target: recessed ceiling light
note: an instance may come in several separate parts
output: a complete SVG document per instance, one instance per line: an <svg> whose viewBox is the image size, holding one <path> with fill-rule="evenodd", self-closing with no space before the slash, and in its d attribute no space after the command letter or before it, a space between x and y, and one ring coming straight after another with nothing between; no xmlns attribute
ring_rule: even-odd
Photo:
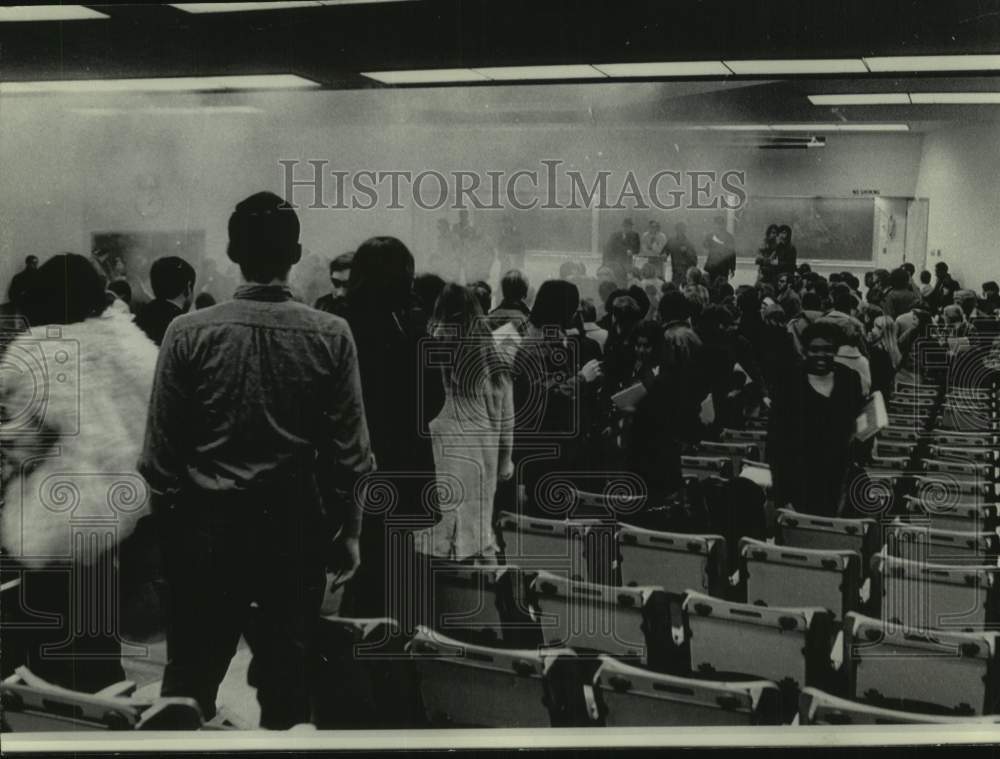
<svg viewBox="0 0 1000 759"><path fill-rule="evenodd" d="M952 71L975 70L1000 70L1000 55L964 55L871 57L863 59L869 69L874 72Z"/></svg>
<svg viewBox="0 0 1000 759"><path fill-rule="evenodd" d="M793 124L776 124L770 125L774 131L802 132L819 131L833 131L837 132L864 131L872 132L881 131L909 131L909 126L905 124L851 123L839 122L837 123L815 123Z"/></svg>
<svg viewBox="0 0 1000 759"><path fill-rule="evenodd" d="M410 70L371 72L361 72L362 76L387 84L416 84L488 81L488 77L471 69L430 69L426 70Z"/></svg>
<svg viewBox="0 0 1000 759"><path fill-rule="evenodd" d="M962 92L910 93L911 101L915 104L1000 104L1000 92L995 91L989 92Z"/></svg>
<svg viewBox="0 0 1000 759"><path fill-rule="evenodd" d="M108 19L107 15L82 5L41 5L39 6L16 6L0 7L0 22L66 21L81 20Z"/></svg>
<svg viewBox="0 0 1000 759"><path fill-rule="evenodd" d="M821 106L856 105L905 105L910 103L909 93L854 93L850 94L831 94L809 95L808 98L813 105Z"/></svg>
<svg viewBox="0 0 1000 759"><path fill-rule="evenodd" d="M476 68L475 71L492 80L508 81L523 80L551 80L605 78L605 74L590 65L547 65L545 66L521 66Z"/></svg>
<svg viewBox="0 0 1000 759"><path fill-rule="evenodd" d="M122 92L175 92L239 90L297 89L319 87L318 83L295 75L285 74L264 75L199 77L177 77L138 79L58 80L14 82L0 82L0 94L10 95L21 94L88 94Z"/></svg>
<svg viewBox="0 0 1000 759"><path fill-rule="evenodd" d="M803 74L865 73L869 72L862 59L793 59L777 60L724 60L723 62L735 75L780 75Z"/></svg>
<svg viewBox="0 0 1000 759"><path fill-rule="evenodd" d="M625 78L636 77L666 77L729 76L731 72L719 61L675 61L667 62L624 63L610 64L595 64L594 68L608 76Z"/></svg>
<svg viewBox="0 0 1000 759"><path fill-rule="evenodd" d="M731 124L729 125L709 125L705 127L707 130L714 131L770 131L771 127L768 125L742 124Z"/></svg>

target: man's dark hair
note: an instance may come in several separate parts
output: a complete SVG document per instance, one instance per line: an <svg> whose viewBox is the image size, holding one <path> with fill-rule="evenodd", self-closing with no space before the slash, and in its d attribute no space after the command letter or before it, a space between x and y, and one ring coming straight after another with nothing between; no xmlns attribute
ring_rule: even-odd
<svg viewBox="0 0 1000 759"><path fill-rule="evenodd" d="M444 279L433 273L423 273L414 277L413 286L413 291L419 305L427 315L433 313L435 306L437 300L444 288L446 283Z"/></svg>
<svg viewBox="0 0 1000 759"><path fill-rule="evenodd" d="M819 294L814 291L805 291L801 297L802 310L818 311L822 309L822 300Z"/></svg>
<svg viewBox="0 0 1000 759"><path fill-rule="evenodd" d="M364 241L357 249L351 270L348 286L348 299L352 309L389 313L394 313L412 305L414 277L414 257L405 244L397 238L389 236L377 236Z"/></svg>
<svg viewBox="0 0 1000 759"><path fill-rule="evenodd" d="M804 348L808 348L809 343L816 339L825 339L832 343L835 349L839 348L846 343L847 337L842 327L834 321L828 320L819 320L806 326L801 335L801 343Z"/></svg>
<svg viewBox="0 0 1000 759"><path fill-rule="evenodd" d="M910 274L905 268L900 267L891 271L889 279L892 289L909 289L910 283Z"/></svg>
<svg viewBox="0 0 1000 759"><path fill-rule="evenodd" d="M680 291L673 291L663 294L659 301L658 308L661 323L665 325L674 322L687 320L691 316L692 304Z"/></svg>
<svg viewBox="0 0 1000 759"><path fill-rule="evenodd" d="M810 264L806 263L801 263L798 267L798 271L800 275L805 276L806 274L813 273Z"/></svg>
<svg viewBox="0 0 1000 759"><path fill-rule="evenodd" d="M528 289L528 281L522 272L516 269L513 269L506 272L500 282L501 291L503 300L509 302L515 302L522 301L527 297Z"/></svg>
<svg viewBox="0 0 1000 759"><path fill-rule="evenodd" d="M354 257L354 252L350 251L342 254L333 259L329 265L329 273L332 275L339 271L349 270L352 265Z"/></svg>
<svg viewBox="0 0 1000 759"><path fill-rule="evenodd" d="M940 260L935 266L935 271L939 276L945 274L949 273L949 269L948 264Z"/></svg>
<svg viewBox="0 0 1000 759"><path fill-rule="evenodd" d="M993 281L987 281L982 284L982 290L985 294L987 292L994 293L1000 293L1000 286L997 282Z"/></svg>
<svg viewBox="0 0 1000 759"><path fill-rule="evenodd" d="M831 285L837 284L843 282L843 277L842 273L836 272L831 272L829 275L828 280Z"/></svg>
<svg viewBox="0 0 1000 759"><path fill-rule="evenodd" d="M149 272L151 286L155 297L161 300L169 300L183 295L189 287L193 288L196 280L196 274L194 268L182 258L174 256L160 258L153 262Z"/></svg>
<svg viewBox="0 0 1000 759"><path fill-rule="evenodd" d="M919 276L921 284L930 284L932 277L931 273L926 270L922 270Z"/></svg>
<svg viewBox="0 0 1000 759"><path fill-rule="evenodd" d="M239 265L245 279L252 282L265 283L273 280L286 278L289 270L302 256L299 241L300 224L296 213L288 203L278 196L269 192L261 192L248 197L237 205L228 222L229 242L227 252L230 259Z"/></svg>
<svg viewBox="0 0 1000 759"><path fill-rule="evenodd" d="M779 234L783 233L787 233L789 240L791 239L792 229L789 225L780 225L778 229Z"/></svg>
<svg viewBox="0 0 1000 759"><path fill-rule="evenodd" d="M857 290L860 286L860 282L854 274L850 272L844 272L842 275L842 280L853 290Z"/></svg>
<svg viewBox="0 0 1000 759"><path fill-rule="evenodd" d="M25 265L28 265L31 261L35 261L37 263L39 260L38 256L37 256L33 254L26 256L24 260Z"/></svg>
<svg viewBox="0 0 1000 759"><path fill-rule="evenodd" d="M132 293L131 285L125 280L115 280L108 284L108 291L113 293L126 304L131 305Z"/></svg>
<svg viewBox="0 0 1000 759"><path fill-rule="evenodd" d="M845 283L839 282L834 284L830 288L830 295L834 309L848 314L857 304L857 300L851 292L849 287Z"/></svg>
<svg viewBox="0 0 1000 759"><path fill-rule="evenodd" d="M900 266L907 271L911 278L915 273L915 265L911 262L905 262Z"/></svg>
<svg viewBox="0 0 1000 759"><path fill-rule="evenodd" d="M536 327L555 326L562 328L566 328L579 306L579 291L575 284L562 280L547 280L539 287L530 315L530 320Z"/></svg>
<svg viewBox="0 0 1000 759"><path fill-rule="evenodd" d="M203 292L196 296L194 303L195 310L199 310L216 305L217 301L211 293L207 292Z"/></svg>
<svg viewBox="0 0 1000 759"><path fill-rule="evenodd" d="M766 235L773 232L773 233L777 234L779 230L779 225L771 223L773 224L768 225L766 229Z"/></svg>
<svg viewBox="0 0 1000 759"><path fill-rule="evenodd" d="M648 313L651 306L651 300L643 288L638 285L632 285L628 290L629 296L633 298L641 309L643 309L643 317Z"/></svg>
<svg viewBox="0 0 1000 759"><path fill-rule="evenodd" d="M595 305L591 299L582 299L580 303L580 313L585 322L595 322L597 317L597 311Z"/></svg>
<svg viewBox="0 0 1000 759"><path fill-rule="evenodd" d="M105 278L92 264L89 259L76 254L65 253L49 258L38 270L38 275L29 292L24 305L25 313L31 326L47 324L72 324L100 314L108 305Z"/></svg>
<svg viewBox="0 0 1000 759"><path fill-rule="evenodd" d="M813 283L813 289L821 299L826 299L830 294L831 283L821 276L817 276Z"/></svg>
<svg viewBox="0 0 1000 759"><path fill-rule="evenodd" d="M613 322L621 331L621 333L627 336L631 331L635 325L642 321L645 313L640 306L631 295L622 295L614 299L610 310L613 317Z"/></svg>

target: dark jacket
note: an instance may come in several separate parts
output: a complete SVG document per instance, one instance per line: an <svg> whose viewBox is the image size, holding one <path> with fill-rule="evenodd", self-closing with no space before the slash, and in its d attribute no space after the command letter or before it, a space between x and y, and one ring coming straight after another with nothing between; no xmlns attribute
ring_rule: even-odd
<svg viewBox="0 0 1000 759"><path fill-rule="evenodd" d="M170 301L159 299L155 299L141 307L135 320L136 325L140 327L155 344L161 345L166 329L173 320L184 313L182 309Z"/></svg>

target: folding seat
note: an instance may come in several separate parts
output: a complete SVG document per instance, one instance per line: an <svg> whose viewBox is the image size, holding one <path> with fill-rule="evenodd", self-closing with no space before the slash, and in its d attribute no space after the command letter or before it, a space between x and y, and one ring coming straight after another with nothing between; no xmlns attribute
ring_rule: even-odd
<svg viewBox="0 0 1000 759"><path fill-rule="evenodd" d="M876 436L873 455L884 457L911 458L916 448L916 444L903 441L892 441Z"/></svg>
<svg viewBox="0 0 1000 759"><path fill-rule="evenodd" d="M686 614L692 673L696 676L716 680L729 680L750 677L775 682L782 691L782 712L790 720L797 707L797 692L806 685L828 687L832 673L829 666L829 652L834 633L832 615L826 610L816 607L799 608L765 607L730 602L692 592L686 596L683 607Z"/></svg>
<svg viewBox="0 0 1000 759"><path fill-rule="evenodd" d="M902 413L898 410L894 410L888 414L888 426L893 428L902 429L911 429L918 432L926 430L931 418L927 415L915 415Z"/></svg>
<svg viewBox="0 0 1000 759"><path fill-rule="evenodd" d="M897 473L901 474L906 472L909 466L909 457L899 456L888 456L872 455L864 468L870 472L882 472L890 474Z"/></svg>
<svg viewBox="0 0 1000 759"><path fill-rule="evenodd" d="M498 527L502 542L505 560L525 570L548 570L568 573L569 577L582 580L587 576L586 559L584 552L584 536L588 527L595 524L601 524L600 520L556 520L517 515L503 511L499 516Z"/></svg>
<svg viewBox="0 0 1000 759"><path fill-rule="evenodd" d="M909 524L896 520L887 528L886 543L890 555L914 561L920 561L941 564L974 564L983 565L996 563L1000 538L996 533L958 532L932 529L923 524Z"/></svg>
<svg viewBox="0 0 1000 759"><path fill-rule="evenodd" d="M943 430L951 430L969 432L997 432L1000 427L997 410L995 403L965 400L948 400L943 406L936 426Z"/></svg>
<svg viewBox="0 0 1000 759"><path fill-rule="evenodd" d="M337 729L356 728L373 729L422 727L425 723L416 677L416 670L406 650L410 641L396 620L386 618L348 618L331 615L321 617L317 634L318 662L315 670L317 687L314 705L314 722L321 729ZM350 688L345 688L343 683L350 683Z"/></svg>
<svg viewBox="0 0 1000 759"><path fill-rule="evenodd" d="M747 602L755 606L778 607L819 607L830 611L835 619L842 619L847 612L856 610L859 605L859 588L861 572L861 554L850 550L825 550L794 548L745 538L740 543L740 551L743 562L741 569L741 579L745 584Z"/></svg>
<svg viewBox="0 0 1000 759"><path fill-rule="evenodd" d="M852 613L845 620L840 658L847 670L849 697L882 707L914 711L927 711L969 716L995 713L997 706L997 654L998 632L963 632L917 629Z"/></svg>
<svg viewBox="0 0 1000 759"><path fill-rule="evenodd" d="M998 504L969 501L950 500L941 501L927 498L925 494L914 496L905 496L903 500L906 512L910 519L925 521L934 529L956 532L984 532L994 530L998 524Z"/></svg>
<svg viewBox="0 0 1000 759"><path fill-rule="evenodd" d="M524 641L510 629L511 619L505 617L505 610L514 608L518 594L518 583L523 581L519 568L511 566L481 566L436 561L431 564L432 591L429 612L423 619L427 626L443 634L461 641L493 646L521 645Z"/></svg>
<svg viewBox="0 0 1000 759"><path fill-rule="evenodd" d="M812 687L803 689L800 699L800 708L797 725L836 725L859 724L873 725L884 724L934 724L959 726L1000 724L1000 714L980 717L955 717L894 710L870 705L834 696Z"/></svg>
<svg viewBox="0 0 1000 759"><path fill-rule="evenodd" d="M188 698L135 698L136 683L122 680L95 693L77 691L52 684L36 676L26 667L22 666L0 682L0 701L3 707L4 730L12 732L52 732L61 731L189 729L196 730L202 727L202 714L196 702Z"/></svg>
<svg viewBox="0 0 1000 759"><path fill-rule="evenodd" d="M545 675L558 656L572 656L572 652L564 650L521 650L499 649L462 643L420 626L407 649L417 673L420 694L427 721L432 727L492 727L503 728L548 727L552 725L553 691Z"/></svg>
<svg viewBox="0 0 1000 759"><path fill-rule="evenodd" d="M879 600L880 615L882 619L907 626L943 630L973 631L1000 626L1000 570L996 567L963 567L908 560L881 553L874 560L874 594Z"/></svg>
<svg viewBox="0 0 1000 759"><path fill-rule="evenodd" d="M940 460L926 457L921 464L929 479L933 479L935 474L952 475L964 482L976 482L984 484L991 483L996 480L997 469L995 465L986 463L979 463L971 461Z"/></svg>
<svg viewBox="0 0 1000 759"><path fill-rule="evenodd" d="M766 454L767 430L737 430L726 428L721 431L720 438L724 442L747 444L755 445L758 449L758 456L756 460L761 461L766 461Z"/></svg>
<svg viewBox="0 0 1000 759"><path fill-rule="evenodd" d="M794 547L825 550L848 550L858 552L862 558L862 574L867 577L869 558L876 553L882 545L883 539L875 519L846 519L817 516L780 508L777 519L778 527L778 544Z"/></svg>
<svg viewBox="0 0 1000 759"><path fill-rule="evenodd" d="M580 654L607 653L641 662L652 668L668 667L677 657L677 648L683 645L682 622L676 617L672 619L671 598L659 587L612 587L572 581L543 571L535 577L531 585L532 603L536 608L546 646L570 648Z"/></svg>
<svg viewBox="0 0 1000 759"><path fill-rule="evenodd" d="M663 727L682 726L780 724L779 688L772 682L761 680L738 682L714 682L650 672L608 657L601 657L601 664L593 678L592 684L599 725L611 727Z"/></svg>
<svg viewBox="0 0 1000 759"><path fill-rule="evenodd" d="M914 477L914 495L927 502L944 505L954 503L988 503L995 502L1000 491L1000 483L996 483L967 474L959 474L939 472L932 472Z"/></svg>
<svg viewBox="0 0 1000 759"><path fill-rule="evenodd" d="M730 457L714 456L681 456L682 477L701 480L711 477L727 479L733 476L732 463Z"/></svg>
<svg viewBox="0 0 1000 759"><path fill-rule="evenodd" d="M689 588L712 595L722 595L728 581L725 559L725 540L720 535L692 535L660 532L622 524L617 534L621 563L622 583L627 586L659 586L671 593L682 593Z"/></svg>
<svg viewBox="0 0 1000 759"><path fill-rule="evenodd" d="M731 471L737 476L741 470L745 461L758 461L759 451L756 445L743 443L703 441L694 445L690 450L692 455L729 456L731 461Z"/></svg>
<svg viewBox="0 0 1000 759"><path fill-rule="evenodd" d="M915 445L921 441L925 433L921 430L914 427L913 425L908 424L901 426L888 426L878 432L876 439L880 441L904 443Z"/></svg>
<svg viewBox="0 0 1000 759"><path fill-rule="evenodd" d="M938 460L971 462L979 464L991 464L995 466L1000 462L1000 450L975 447L961 447L937 445L929 445L928 450L931 457Z"/></svg>
<svg viewBox="0 0 1000 759"><path fill-rule="evenodd" d="M958 447L965 447L986 448L994 450L1000 447L1000 436L993 434L986 434L979 432L940 431L936 430L929 434L929 442L934 445Z"/></svg>

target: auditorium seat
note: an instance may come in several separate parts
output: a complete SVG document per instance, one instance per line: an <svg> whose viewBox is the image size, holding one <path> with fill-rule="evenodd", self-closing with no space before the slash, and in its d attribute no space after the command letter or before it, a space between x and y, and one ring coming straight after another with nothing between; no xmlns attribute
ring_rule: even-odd
<svg viewBox="0 0 1000 759"><path fill-rule="evenodd" d="M909 424L905 424L900 426L888 426L878 432L877 437L878 441L889 441L914 445L920 442L925 435L924 431Z"/></svg>
<svg viewBox="0 0 1000 759"><path fill-rule="evenodd" d="M922 463L923 469L927 474L926 479L934 480L937 475L949 475L941 479L947 483L953 478L963 483L974 483L982 486L981 491L985 497L991 489L989 485L995 481L996 467L992 464L971 461L939 460L931 458L925 458Z"/></svg>
<svg viewBox="0 0 1000 759"><path fill-rule="evenodd" d="M868 725L891 724L932 724L962 726L973 725L983 725L984 735L988 735L995 729L984 726L1000 723L1000 715L995 715L976 717L957 717L917 713L883 708L841 698L811 687L803 689L800 699L800 708L797 725L838 725L859 724Z"/></svg>
<svg viewBox="0 0 1000 759"><path fill-rule="evenodd" d="M675 656L673 650L683 645L682 622L676 618L671 619L671 607L669 595L657 587L612 587L568 580L555 574L540 572L531 583L532 603L536 605L545 645L570 648L582 654L605 653L627 658L658 668Z"/></svg>
<svg viewBox="0 0 1000 759"><path fill-rule="evenodd" d="M196 701L186 698L138 698L134 697L136 686L132 681L122 681L94 693L76 691L52 684L34 675L27 667L21 666L14 673L0 681L0 702L2 706L3 730L11 732L51 732L108 730L112 731L135 730L196 730L202 727L202 715Z"/></svg>
<svg viewBox="0 0 1000 759"><path fill-rule="evenodd" d="M701 480L712 477L727 479L733 476L732 462L730 457L716 456L681 456L681 468L683 477Z"/></svg>
<svg viewBox="0 0 1000 759"><path fill-rule="evenodd" d="M913 443L902 441L894 441L876 436L873 451L873 455L888 457L895 457L908 458L912 457L917 445Z"/></svg>
<svg viewBox="0 0 1000 759"><path fill-rule="evenodd" d="M841 654L848 678L848 696L879 706L897 709L968 715L995 713L997 696L997 650L998 634L994 632L962 632L915 629L852 613L845 620Z"/></svg>
<svg viewBox="0 0 1000 759"><path fill-rule="evenodd" d="M936 430L929 434L929 443L936 445L958 447L969 447L984 448L995 450L1000 446L1000 436L996 435L984 434L980 432L965 432Z"/></svg>
<svg viewBox="0 0 1000 759"><path fill-rule="evenodd" d="M979 464L991 464L995 466L1000 462L1000 450L977 447L961 447L938 445L929 445L928 450L930 456L935 459L951 461L973 462Z"/></svg>
<svg viewBox="0 0 1000 759"><path fill-rule="evenodd" d="M503 511L499 516L498 525L505 560L525 570L535 570L567 573L570 578L582 580L587 577L586 558L584 551L584 536L589 526L602 524L601 520L556 520L517 515Z"/></svg>
<svg viewBox="0 0 1000 759"><path fill-rule="evenodd" d="M659 586L671 593L682 593L690 588L712 595L720 595L726 592L728 580L725 558L725 539L718 535L692 535L660 532L623 524L617 533L621 563L622 583L627 586Z"/></svg>
<svg viewBox="0 0 1000 759"><path fill-rule="evenodd" d="M395 620L387 618L348 618L331 615L321 617L317 634L319 658L315 672L316 696L314 703L315 724L321 729L358 729L416 728L425 725L413 663L405 653L409 640Z"/></svg>
<svg viewBox="0 0 1000 759"><path fill-rule="evenodd" d="M847 519L817 516L785 509L779 509L777 519L779 544L802 548L826 550L848 550L858 552L862 558L862 574L867 577L869 559L880 549L883 539L878 525L874 519Z"/></svg>
<svg viewBox="0 0 1000 759"><path fill-rule="evenodd" d="M959 532L932 529L924 524L909 524L897 520L887 527L886 540L889 554L910 560L944 564L975 564L982 565L995 563L997 559L998 535L993 533Z"/></svg>
<svg viewBox="0 0 1000 759"><path fill-rule="evenodd" d="M883 554L876 557L873 587L876 596L881 598L879 605L881 619L909 626L945 630L974 631L1000 625L1000 570L996 567L960 567L909 560Z"/></svg>
<svg viewBox="0 0 1000 759"><path fill-rule="evenodd" d="M610 727L655 727L780 724L779 691L774 683L761 680L728 683L694 679L655 673L606 657L601 657L601 664L592 681L599 725Z"/></svg>
<svg viewBox="0 0 1000 759"><path fill-rule="evenodd" d="M745 461L758 461L759 451L756 445L732 442L701 441L690 448L692 455L715 456L729 456L732 467L731 471L737 476L740 472Z"/></svg>
<svg viewBox="0 0 1000 759"><path fill-rule="evenodd" d="M407 649L417 672L420 694L428 724L434 727L482 727L505 728L550 727L553 721L549 708L553 707L552 688L545 675L549 667L558 656L573 656L571 651L555 649L540 650L536 649L522 650L500 649L462 643L420 626Z"/></svg>
<svg viewBox="0 0 1000 759"><path fill-rule="evenodd" d="M927 498L926 493L921 496L907 496L903 499L905 510L911 519L926 520L931 528L956 532L984 532L994 530L998 523L998 509L996 504L988 503L979 503L974 500L965 502L954 499L939 500Z"/></svg>
<svg viewBox="0 0 1000 759"><path fill-rule="evenodd" d="M754 445L757 449L757 461L767 461L766 454L767 430L738 430L727 428L721 431L720 435L720 439L724 442L738 443L748 445Z"/></svg>
<svg viewBox="0 0 1000 759"><path fill-rule="evenodd" d="M770 544L766 542L744 538L740 543L740 554L742 559L741 580L745 585L747 603L757 606L778 607L807 607L818 606L831 612L835 619L843 619L845 614L858 608L861 570L861 556L857 551L804 549Z"/></svg>
<svg viewBox="0 0 1000 759"><path fill-rule="evenodd" d="M692 676L718 680L750 677L774 681L782 689L783 713L789 720L797 709L797 691L807 685L830 687L832 674L829 665L829 653L833 635L833 619L831 613L818 607L800 608L764 607L735 603L691 592L685 599L683 606L687 622Z"/></svg>
<svg viewBox="0 0 1000 759"><path fill-rule="evenodd" d="M516 582L516 569L496 566L479 566L432 560L430 566L432 585L429 614L425 615L424 624L446 635L463 641L495 646L500 644L503 638L502 602L497 596L506 595L512 599L515 592L510 583Z"/></svg>

